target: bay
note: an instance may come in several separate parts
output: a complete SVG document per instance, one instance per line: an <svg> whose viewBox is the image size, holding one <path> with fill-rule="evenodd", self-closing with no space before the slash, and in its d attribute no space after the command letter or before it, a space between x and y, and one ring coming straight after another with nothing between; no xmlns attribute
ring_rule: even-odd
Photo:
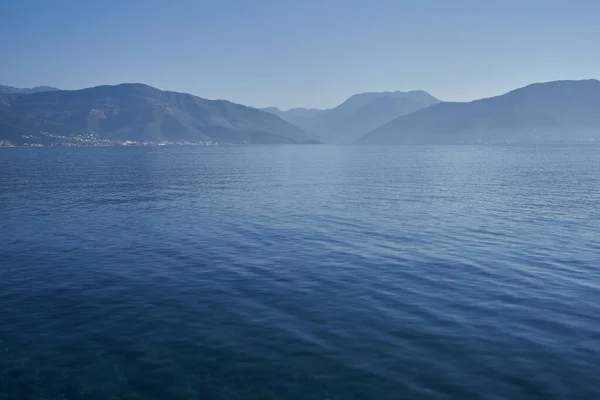
<svg viewBox="0 0 600 400"><path fill-rule="evenodd" d="M70 148L0 148L0 399L494 399L599 399L600 393L600 146L444 146L440 147L282 146Z"/></svg>

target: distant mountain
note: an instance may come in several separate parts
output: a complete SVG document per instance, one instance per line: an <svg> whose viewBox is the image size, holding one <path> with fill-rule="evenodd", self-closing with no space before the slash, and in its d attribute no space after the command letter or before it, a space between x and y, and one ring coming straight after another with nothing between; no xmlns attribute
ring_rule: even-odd
<svg viewBox="0 0 600 400"><path fill-rule="evenodd" d="M441 102L424 91L410 91L408 92L389 92L365 93L353 95L335 108L325 110L307 109L294 109L287 111L282 111L276 108L269 108L265 110L318 135L322 141L329 143L350 143L377 127L397 117Z"/></svg>
<svg viewBox="0 0 600 400"><path fill-rule="evenodd" d="M60 89L46 86L40 86L32 88L17 88L9 86L0 85L0 94L12 94L16 93L29 94L48 91L55 91Z"/></svg>
<svg viewBox="0 0 600 400"><path fill-rule="evenodd" d="M114 86L102 86L73 91L50 91L27 94L17 93L0 96L0 140L16 140L24 135L39 135L43 132L49 132L55 135L73 136L83 133L93 132L102 138L138 141L154 141L173 140L266 143L311 143L318 142L315 136L267 112L222 100L208 100L188 94L164 91L142 84L122 84Z"/></svg>
<svg viewBox="0 0 600 400"><path fill-rule="evenodd" d="M441 103L398 118L374 130L356 142L362 144L436 144L526 142L547 142L600 139L600 80L583 80L581 81L560 81L533 84L499 96L463 103Z"/></svg>
<svg viewBox="0 0 600 400"><path fill-rule="evenodd" d="M324 112L324 110L316 109L299 108L295 108L284 111L276 107L265 107L267 108L262 108L262 110L278 116L294 125L301 127L304 129L311 126L311 119Z"/></svg>
<svg viewBox="0 0 600 400"><path fill-rule="evenodd" d="M288 111L283 111L276 107L267 107L261 109L279 116L283 118L311 118L324 112L324 110L312 108L311 109L303 108L295 108L287 110Z"/></svg>

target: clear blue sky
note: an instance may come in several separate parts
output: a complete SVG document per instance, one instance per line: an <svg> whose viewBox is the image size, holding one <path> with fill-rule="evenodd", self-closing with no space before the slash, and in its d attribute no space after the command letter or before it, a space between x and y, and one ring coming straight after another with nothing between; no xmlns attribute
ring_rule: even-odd
<svg viewBox="0 0 600 400"><path fill-rule="evenodd" d="M5 0L0 2L0 84L22 87L46 85L67 89L126 82L143 82L163 89L187 92L208 98L222 98L252 106L307 107L332 107L353 93L369 91L423 89L444 100L469 100L498 94L537 81L592 78L600 78L600 0L366 0L362 1L346 0L162 0Z"/></svg>

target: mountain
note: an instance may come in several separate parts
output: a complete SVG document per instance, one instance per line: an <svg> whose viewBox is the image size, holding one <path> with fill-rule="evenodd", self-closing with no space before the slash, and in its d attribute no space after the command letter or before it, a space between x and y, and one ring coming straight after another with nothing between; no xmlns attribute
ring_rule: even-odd
<svg viewBox="0 0 600 400"><path fill-rule="evenodd" d="M0 85L0 94L11 94L15 93L30 94L40 92L51 91L55 91L60 89L46 86L40 86L32 88L17 88L9 86Z"/></svg>
<svg viewBox="0 0 600 400"><path fill-rule="evenodd" d="M365 144L437 144L522 142L547 142L600 139L600 80L583 80L581 81L559 81L533 84L499 96L463 103L441 103L395 119L360 138L356 143Z"/></svg>
<svg viewBox="0 0 600 400"><path fill-rule="evenodd" d="M322 141L329 143L350 143L377 127L397 117L440 102L439 100L423 91L398 92L384 92L364 93L353 95L335 108L325 110L307 109L294 109L286 111L282 111L276 108L270 108L264 109L292 123L318 135Z"/></svg>
<svg viewBox="0 0 600 400"><path fill-rule="evenodd" d="M48 132L53 136L71 137L85 133L94 132L99 138L138 141L202 141L268 143L313 143L318 142L315 136L267 112L222 100L208 100L188 94L164 91L142 84L122 84L114 86L102 86L72 91L49 91L30 94L16 94L0 95L0 140L11 140L16 141L24 135L40 136L44 132Z"/></svg>
<svg viewBox="0 0 600 400"><path fill-rule="evenodd" d="M284 111L276 107L267 107L261 109L264 111L269 112L278 116L285 119L288 118L292 119L295 118L311 118L324 112L324 110L312 108L311 109L305 108L295 108Z"/></svg>
<svg viewBox="0 0 600 400"><path fill-rule="evenodd" d="M284 111L276 107L268 107L260 109L267 112L268 112L277 116L297 126L306 128L311 126L311 119L324 112L324 110L319 109L295 108Z"/></svg>

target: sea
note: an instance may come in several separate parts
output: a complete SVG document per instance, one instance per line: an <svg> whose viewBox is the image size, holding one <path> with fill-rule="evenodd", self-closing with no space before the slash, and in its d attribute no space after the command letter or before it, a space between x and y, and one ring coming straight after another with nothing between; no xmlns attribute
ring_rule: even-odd
<svg viewBox="0 0 600 400"><path fill-rule="evenodd" d="M62 148L0 148L0 400L54 399L166 399L323 400L388 399L600 399L600 145L518 146L257 146Z"/></svg>

